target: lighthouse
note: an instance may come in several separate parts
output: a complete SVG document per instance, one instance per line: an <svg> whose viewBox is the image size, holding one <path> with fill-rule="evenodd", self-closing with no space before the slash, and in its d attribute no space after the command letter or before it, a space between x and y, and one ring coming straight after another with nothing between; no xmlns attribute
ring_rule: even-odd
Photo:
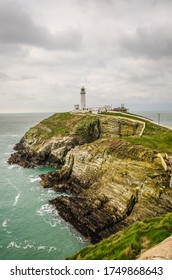
<svg viewBox="0 0 172 280"><path fill-rule="evenodd" d="M80 110L85 110L86 108L86 95L85 97L86 93L84 85L81 89L80 94Z"/></svg>

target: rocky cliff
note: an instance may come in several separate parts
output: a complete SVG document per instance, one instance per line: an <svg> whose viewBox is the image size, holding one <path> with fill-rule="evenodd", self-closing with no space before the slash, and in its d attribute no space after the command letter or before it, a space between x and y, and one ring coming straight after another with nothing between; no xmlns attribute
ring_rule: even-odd
<svg viewBox="0 0 172 280"><path fill-rule="evenodd" d="M169 129L162 128L133 116L124 117L120 115L101 115L83 114L63 113L52 116L29 130L14 148L18 151L10 156L9 164L18 164L24 167L34 167L38 165L50 165L54 167L60 167L59 170L41 176L41 185L44 187L50 187L62 195L49 202L58 209L59 213L64 219L70 223L93 243L97 242L126 227L136 221L139 221L145 218L152 218L172 211L172 190L169 186L170 174L164 170L159 154L163 152L172 153L171 148L168 142L172 140L172 133ZM71 195L64 195L66 193Z"/></svg>
<svg viewBox="0 0 172 280"><path fill-rule="evenodd" d="M169 213L162 216L149 219L145 219L139 222L135 222L130 226L116 233L96 244L88 246L68 259L79 260L118 260L149 259L156 259L172 260L172 250L171 252L172 244L172 213Z"/></svg>

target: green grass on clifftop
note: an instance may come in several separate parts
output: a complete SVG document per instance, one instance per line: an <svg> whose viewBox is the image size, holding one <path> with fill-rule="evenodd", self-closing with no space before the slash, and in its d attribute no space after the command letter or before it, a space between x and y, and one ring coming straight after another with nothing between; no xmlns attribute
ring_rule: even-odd
<svg viewBox="0 0 172 280"><path fill-rule="evenodd" d="M143 133L142 137L135 136L131 136L125 137L126 140L134 144L138 144L157 150L157 152L163 152L172 153L172 130L169 129L154 123L145 118L144 121L141 117L127 113L128 114L117 113L113 113L108 112L103 114L119 117L123 117L126 118L140 121L145 122L145 129Z"/></svg>
<svg viewBox="0 0 172 280"><path fill-rule="evenodd" d="M95 129L96 123L98 128L100 119L100 131L101 129L101 119L102 115L109 115L115 118L126 118L131 119L137 121L145 122L145 129L142 137L137 136L139 135L134 136L122 137L132 143L142 145L148 147L152 149L157 150L157 152L163 152L172 153L172 130L165 128L153 123L146 119L144 120L134 115L129 114L113 113L109 112L102 114L98 115L90 114L77 114L68 112L64 113L59 113L55 114L48 118L42 121L37 125L30 129L25 135L26 141L32 145L33 150L37 150L40 144L46 140L52 137L60 137L69 136L74 134L82 139L87 139L89 143L92 140L91 131ZM114 137L118 137L116 134ZM35 138L37 140L35 143ZM91 140L89 141L90 136Z"/></svg>
<svg viewBox="0 0 172 280"><path fill-rule="evenodd" d="M129 137L125 140L127 140L134 144L140 144L156 150L160 152L163 152L172 153L172 130L168 129L162 127L152 123L148 121L145 121L146 126L143 134L142 137Z"/></svg>
<svg viewBox="0 0 172 280"><path fill-rule="evenodd" d="M137 222L133 224L127 228L94 245L91 245L83 249L78 253L68 259L94 260L130 260L135 259L142 251L146 250L159 243L172 234L172 213L168 213L160 217L149 219L144 219L143 221Z"/></svg>
<svg viewBox="0 0 172 280"><path fill-rule="evenodd" d="M97 116L88 114L76 114L68 112L64 112L66 113L57 113L42 121L38 124L30 129L28 131L25 135L25 140L29 143L34 143L34 139L37 139L36 144L33 145L36 150L42 142L53 137L60 137L69 136L73 134L77 135L82 138L86 135L88 136L87 133L88 128L92 122L93 124L98 120Z"/></svg>

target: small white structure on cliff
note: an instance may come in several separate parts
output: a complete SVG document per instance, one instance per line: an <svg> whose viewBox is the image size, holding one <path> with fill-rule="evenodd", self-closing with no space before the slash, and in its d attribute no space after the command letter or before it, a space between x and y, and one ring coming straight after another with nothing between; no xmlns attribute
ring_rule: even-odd
<svg viewBox="0 0 172 280"><path fill-rule="evenodd" d="M102 107L86 107L86 91L84 86L83 86L80 91L80 105L78 104L74 105L74 112L90 112L95 114L108 111L112 109L111 106L107 105L106 105Z"/></svg>

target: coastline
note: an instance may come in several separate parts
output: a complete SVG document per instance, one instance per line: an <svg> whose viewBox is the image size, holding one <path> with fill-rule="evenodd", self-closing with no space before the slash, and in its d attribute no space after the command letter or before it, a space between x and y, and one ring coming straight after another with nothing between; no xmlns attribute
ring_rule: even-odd
<svg viewBox="0 0 172 280"><path fill-rule="evenodd" d="M151 134L152 129L156 131L160 127L149 121L150 130L146 124L146 132L143 122L135 119L130 120L125 118L108 115L88 115L64 113L57 114L45 120L27 132L16 147L17 152L11 155L9 163L16 163L24 167L33 167L40 164L46 164L52 166L56 166L61 165L61 169L46 175L41 175L41 185L45 188L52 188L61 195L49 202L54 205L64 219L71 224L86 237L90 239L92 243L96 243L127 227L137 220L159 216L172 210L171 199L172 192L169 188L169 183L167 179L167 175L158 159L157 152L151 148L133 144L129 141L141 141L140 132ZM56 133L63 133L63 135L54 135L49 138L48 134L52 134L52 123L54 122ZM66 131L62 130L64 123L61 122L66 122ZM161 126L162 134L167 132ZM71 195L63 196L64 191ZM152 139L156 139L153 131ZM59 127L57 132L57 122ZM68 126L69 122L72 130ZM42 139L43 135L46 140ZM70 124L74 121L74 125Z"/></svg>

